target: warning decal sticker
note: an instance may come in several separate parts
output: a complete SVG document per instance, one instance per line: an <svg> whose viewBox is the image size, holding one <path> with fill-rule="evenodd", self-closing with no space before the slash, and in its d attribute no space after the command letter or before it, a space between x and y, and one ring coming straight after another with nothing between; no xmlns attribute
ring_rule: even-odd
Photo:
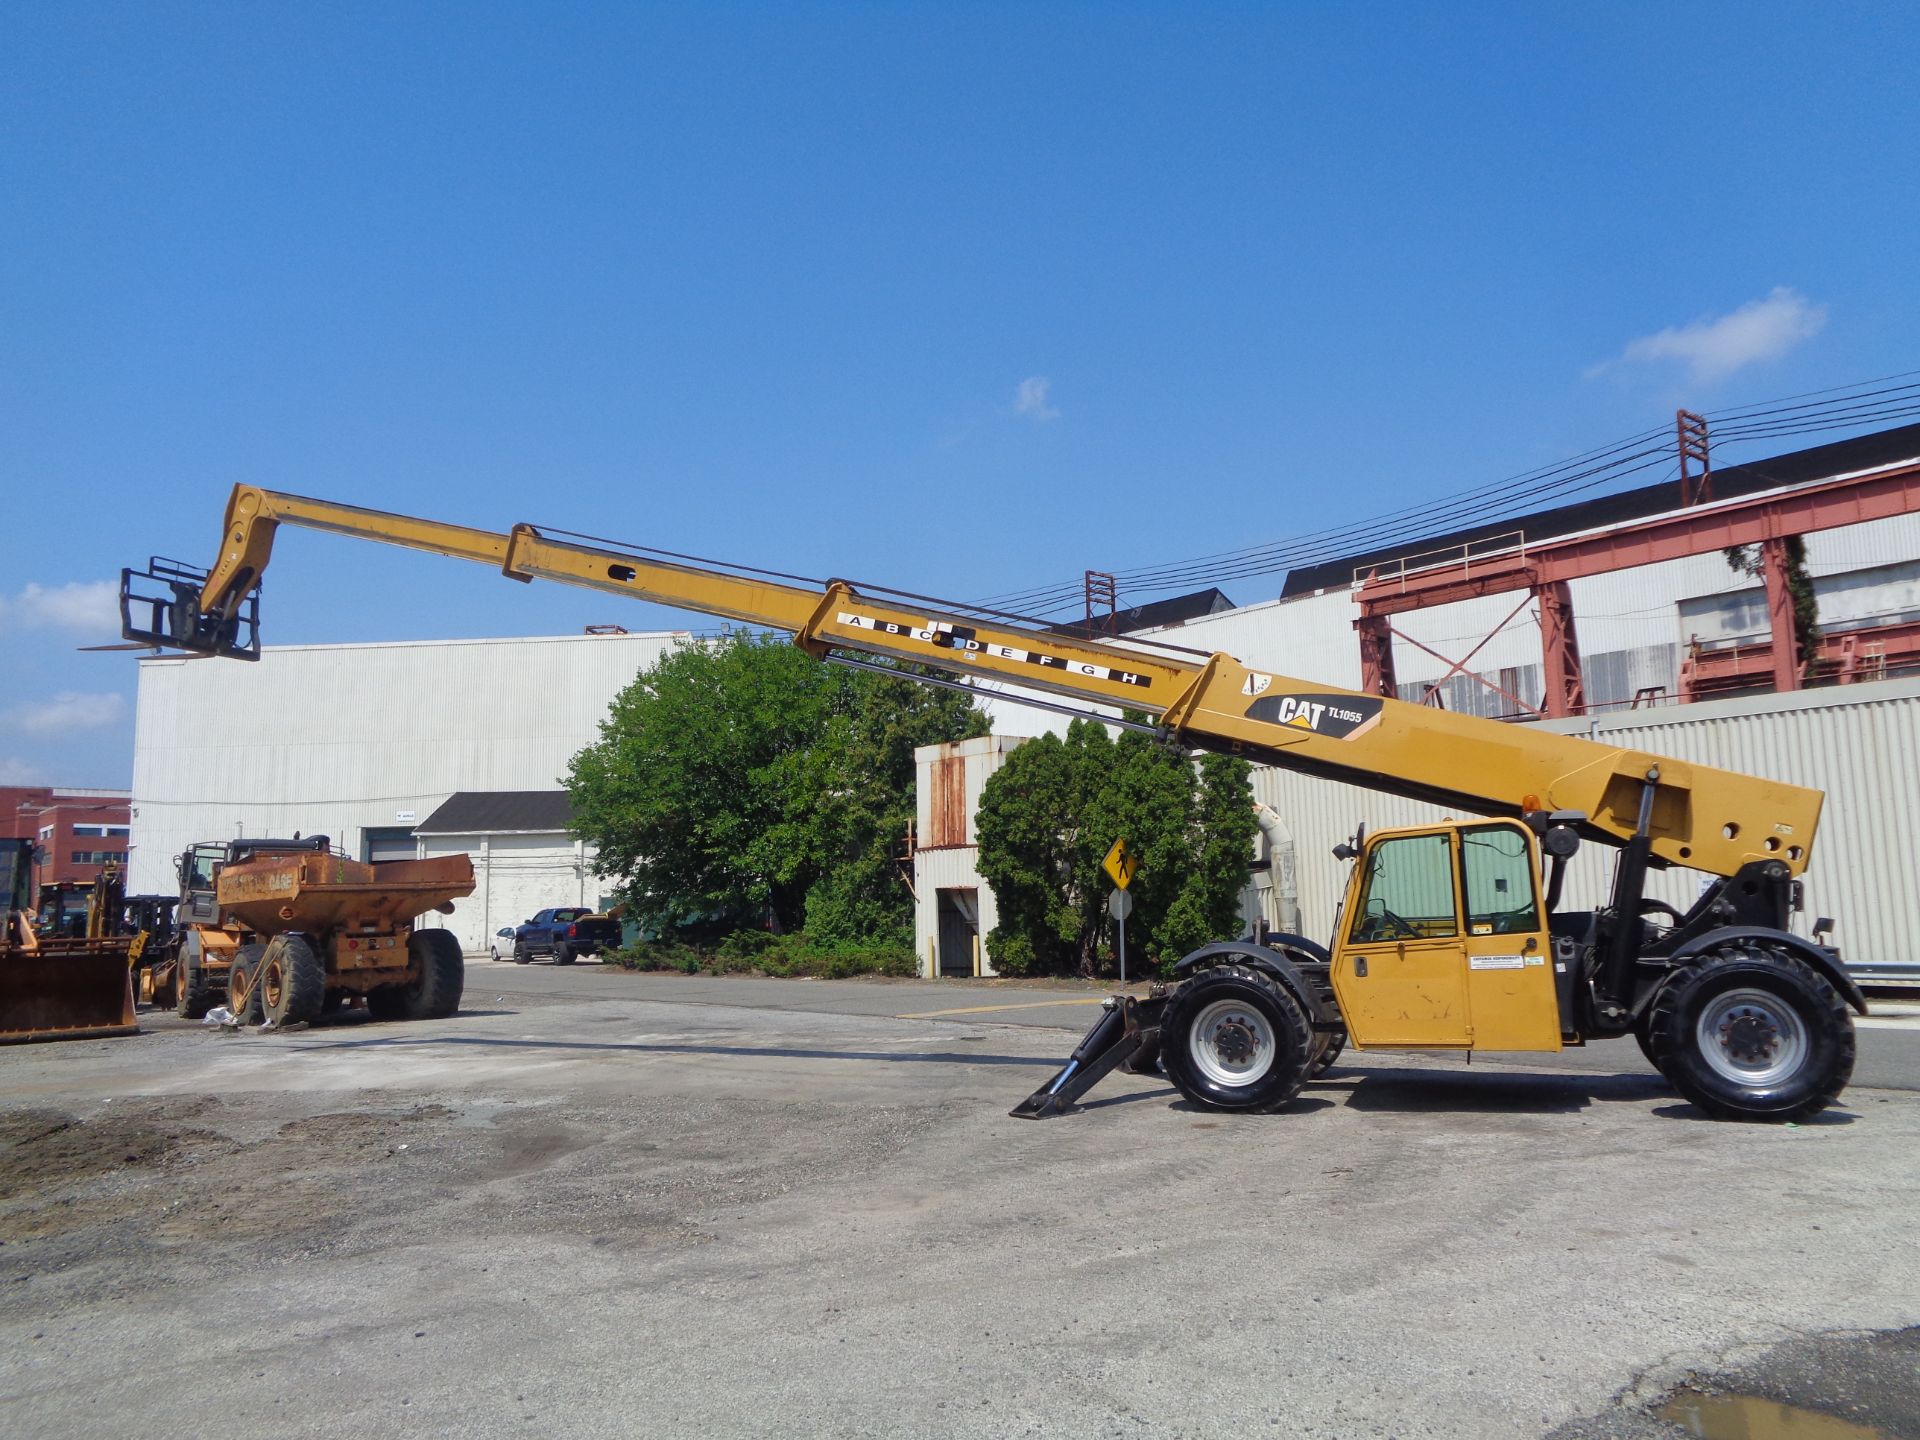
<svg viewBox="0 0 1920 1440"><path fill-rule="evenodd" d="M977 654L1125 685L1150 688L1154 681L1147 675L1044 651L980 640L972 628L933 620L919 627L849 612L837 612L836 622L843 627L914 639L941 649Z"/></svg>

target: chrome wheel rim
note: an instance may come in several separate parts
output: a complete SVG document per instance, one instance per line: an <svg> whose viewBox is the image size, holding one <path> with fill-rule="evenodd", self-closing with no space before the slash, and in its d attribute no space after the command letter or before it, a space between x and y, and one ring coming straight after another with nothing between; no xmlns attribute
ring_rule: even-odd
<svg viewBox="0 0 1920 1440"><path fill-rule="evenodd" d="M1792 1077L1804 1062L1810 1047L1807 1028L1797 1010L1781 997L1769 991L1741 987L1712 997L1702 1009L1696 1028L1697 1045L1708 1066L1724 1078L1749 1086L1768 1086Z"/></svg>
<svg viewBox="0 0 1920 1440"><path fill-rule="evenodd" d="M1259 1009L1239 999L1222 999L1205 1006L1195 1018L1189 1031L1190 1049L1196 1067L1209 1082L1226 1087L1242 1087L1257 1081L1272 1068L1277 1052L1277 1038L1272 1024Z"/></svg>

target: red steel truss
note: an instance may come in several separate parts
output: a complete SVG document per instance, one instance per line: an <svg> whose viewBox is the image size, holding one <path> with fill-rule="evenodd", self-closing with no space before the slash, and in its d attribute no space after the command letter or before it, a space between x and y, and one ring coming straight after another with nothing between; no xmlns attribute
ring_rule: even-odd
<svg viewBox="0 0 1920 1440"><path fill-rule="evenodd" d="M1788 537L1920 512L1920 462L1905 463L1749 498L1704 504L1608 530L1512 548L1416 569L1369 573L1356 594L1364 691L1395 695L1390 616L1518 590L1530 591L1538 607L1545 676L1544 712L1552 717L1578 714L1583 707L1578 648L1568 581L1743 545L1761 546L1772 638L1767 665L1776 690L1799 689L1801 667L1786 582L1784 542Z"/></svg>

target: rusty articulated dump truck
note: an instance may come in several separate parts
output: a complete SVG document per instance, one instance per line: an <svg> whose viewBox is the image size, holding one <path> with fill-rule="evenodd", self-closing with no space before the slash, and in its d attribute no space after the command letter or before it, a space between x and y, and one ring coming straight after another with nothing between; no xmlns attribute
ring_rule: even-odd
<svg viewBox="0 0 1920 1440"><path fill-rule="evenodd" d="M307 1021L362 1000L376 1019L442 1019L458 1010L464 975L461 948L451 931L416 927L416 918L430 912L451 913L453 901L472 893L475 875L466 854L423 860L361 862L333 852L327 835L281 840L266 838L196 845L180 856L181 896L174 956L161 971L155 993L188 1019L204 1016L222 999L241 1022L286 1025Z"/></svg>

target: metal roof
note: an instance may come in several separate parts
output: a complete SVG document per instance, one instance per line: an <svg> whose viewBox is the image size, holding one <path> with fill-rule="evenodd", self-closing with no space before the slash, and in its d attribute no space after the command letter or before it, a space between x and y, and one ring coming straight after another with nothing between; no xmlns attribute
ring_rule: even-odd
<svg viewBox="0 0 1920 1440"><path fill-rule="evenodd" d="M455 834L546 833L568 831L571 823L570 801L565 791L457 791L414 828L413 834Z"/></svg>

